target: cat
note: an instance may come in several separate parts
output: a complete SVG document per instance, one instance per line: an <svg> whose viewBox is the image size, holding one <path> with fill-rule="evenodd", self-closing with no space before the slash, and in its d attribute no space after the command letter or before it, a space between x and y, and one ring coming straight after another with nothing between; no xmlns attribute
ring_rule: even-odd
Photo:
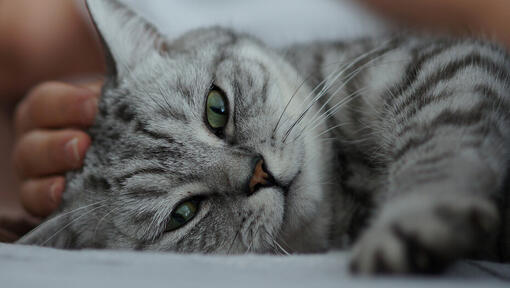
<svg viewBox="0 0 510 288"><path fill-rule="evenodd" d="M195 30L170 41L129 8L116 0L88 0L88 7L104 44L109 68L94 126L89 131L92 143L81 169L68 173L66 188L60 210L18 243L63 248L102 248L234 254L239 253L309 253L352 247L351 271L359 273L423 273L439 271L458 258L469 257L506 261L510 259L509 194L505 188L510 138L510 58L504 49L481 40L402 35L347 41L297 44L282 50L273 49L251 36L219 27Z"/></svg>

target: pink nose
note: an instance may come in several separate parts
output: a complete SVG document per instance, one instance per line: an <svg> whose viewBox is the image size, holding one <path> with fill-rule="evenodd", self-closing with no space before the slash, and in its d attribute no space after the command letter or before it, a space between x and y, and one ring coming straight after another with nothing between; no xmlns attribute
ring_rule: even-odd
<svg viewBox="0 0 510 288"><path fill-rule="evenodd" d="M267 172L266 171L264 165L264 161L261 159L256 163L253 174L249 182L249 191L251 196L254 193L260 188L274 185L274 181L272 176Z"/></svg>

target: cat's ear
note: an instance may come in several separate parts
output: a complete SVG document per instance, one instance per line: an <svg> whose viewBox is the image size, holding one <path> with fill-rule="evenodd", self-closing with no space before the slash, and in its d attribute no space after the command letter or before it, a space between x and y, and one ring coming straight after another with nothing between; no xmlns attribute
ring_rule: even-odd
<svg viewBox="0 0 510 288"><path fill-rule="evenodd" d="M72 239L71 235L66 228L68 226L68 222L62 218L66 218L64 217L55 216L55 217L45 221L20 239L15 243L25 245L32 245L52 247L59 248L68 248L72 247Z"/></svg>
<svg viewBox="0 0 510 288"><path fill-rule="evenodd" d="M108 74L115 79L121 77L128 72L130 68L149 56L150 53L157 53L166 49L164 37L159 33L155 27L145 20L124 4L117 0L87 0L87 6L94 23L103 43L106 54Z"/></svg>

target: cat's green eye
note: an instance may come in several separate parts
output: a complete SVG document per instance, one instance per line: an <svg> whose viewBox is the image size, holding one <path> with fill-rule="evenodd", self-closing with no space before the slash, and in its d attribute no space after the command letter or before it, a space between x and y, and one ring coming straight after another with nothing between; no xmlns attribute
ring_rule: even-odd
<svg viewBox="0 0 510 288"><path fill-rule="evenodd" d="M209 125L212 129L216 131L223 130L227 124L228 118L228 112L227 101L223 92L218 89L212 89L209 93L207 97L206 106L206 119Z"/></svg>
<svg viewBox="0 0 510 288"><path fill-rule="evenodd" d="M178 206L174 210L171 215L168 223L166 229L167 232L180 228L190 221L196 214L198 210L199 200L195 199L193 199L183 202Z"/></svg>

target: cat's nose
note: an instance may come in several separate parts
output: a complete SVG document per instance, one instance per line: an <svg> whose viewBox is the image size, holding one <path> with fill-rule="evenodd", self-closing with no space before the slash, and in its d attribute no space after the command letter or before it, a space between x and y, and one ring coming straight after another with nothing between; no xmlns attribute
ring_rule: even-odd
<svg viewBox="0 0 510 288"><path fill-rule="evenodd" d="M274 186L276 183L274 178L269 171L268 171L263 159L260 155L253 158L253 173L251 178L248 184L248 196L251 196L261 188Z"/></svg>

